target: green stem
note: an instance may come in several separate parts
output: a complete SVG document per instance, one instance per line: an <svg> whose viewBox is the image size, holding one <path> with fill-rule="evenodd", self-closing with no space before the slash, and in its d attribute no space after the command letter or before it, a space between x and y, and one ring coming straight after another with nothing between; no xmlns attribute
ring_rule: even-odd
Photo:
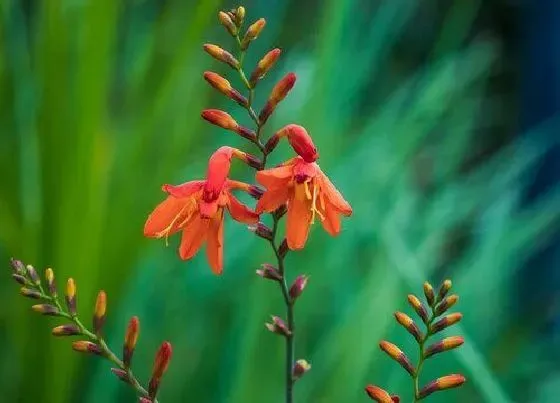
<svg viewBox="0 0 560 403"><path fill-rule="evenodd" d="M419 395L420 391L419 379L422 368L425 361L425 353L424 348L428 339L431 335L430 327L436 317L435 312L435 304L431 308L431 314L426 327L427 328L426 333L419 344L419 359L418 364L415 370L415 375L413 376L414 386L414 398L413 403L415 403L421 400Z"/></svg>

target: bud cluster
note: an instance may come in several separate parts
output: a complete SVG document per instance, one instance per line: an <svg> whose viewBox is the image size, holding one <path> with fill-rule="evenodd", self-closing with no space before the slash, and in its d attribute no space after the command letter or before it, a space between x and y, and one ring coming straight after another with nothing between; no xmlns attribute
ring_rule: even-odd
<svg viewBox="0 0 560 403"><path fill-rule="evenodd" d="M423 332L412 318L403 312L395 312L395 319L415 340L418 344L421 352L418 364L415 368L405 353L396 345L384 340L380 342L379 346L388 356L404 368L414 381L415 401L420 400L435 392L462 386L466 379L461 375L455 374L445 376L430 382L422 388L418 387L421 366L423 362L437 354L451 350L461 346L465 342L462 336L450 336L427 346L428 339L435 334L455 324L461 320L463 314L446 312L457 303L459 297L455 294L447 296L452 286L451 280L445 280L440 287L437 294L430 283L425 282L423 288L426 304L413 294L408 295L408 302L425 327ZM391 395L380 387L369 384L365 389L367 394L371 399L380 403L399 402L399 396Z"/></svg>

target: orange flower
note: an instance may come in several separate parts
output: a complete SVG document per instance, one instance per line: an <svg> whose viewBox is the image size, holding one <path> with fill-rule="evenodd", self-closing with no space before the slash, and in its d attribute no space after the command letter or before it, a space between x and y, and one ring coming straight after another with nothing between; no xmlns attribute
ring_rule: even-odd
<svg viewBox="0 0 560 403"><path fill-rule="evenodd" d="M258 215L243 204L230 192L234 190L243 190L250 193L253 186L241 182L230 180L228 176L232 156L249 163L252 157L234 148L228 147L221 147L210 157L206 180L192 181L176 186L166 184L161 187L169 196L155 208L146 221L143 234L148 237L157 238L168 237L181 230L183 231L179 252L180 258L186 261L194 256L205 242L208 261L214 273L221 274L223 267L223 233L224 209L228 210L230 214L235 220L248 224L258 223Z"/></svg>
<svg viewBox="0 0 560 403"><path fill-rule="evenodd" d="M257 172L256 177L257 181L267 189L257 204L256 211L259 214L263 212L272 212L285 203L288 202L287 237L288 248L294 250L303 248L306 242L310 226L315 221L315 217L319 216L324 228L330 235L336 236L341 230L340 215L351 216L352 208L322 171L316 162L317 152L310 137L302 126L290 125L276 134L281 133L277 138L286 136L294 149L300 156L290 160L278 167Z"/></svg>

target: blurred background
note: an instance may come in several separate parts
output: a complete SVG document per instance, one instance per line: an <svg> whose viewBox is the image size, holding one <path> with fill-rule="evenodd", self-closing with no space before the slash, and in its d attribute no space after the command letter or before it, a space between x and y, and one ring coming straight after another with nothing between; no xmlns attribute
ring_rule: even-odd
<svg viewBox="0 0 560 403"><path fill-rule="evenodd" d="M246 0L247 19L267 18L267 26L246 57L248 71L269 48L282 47L283 57L257 90L256 105L262 105L275 81L288 71L296 72L299 82L268 124L267 134L292 121L308 127L321 153L321 165L355 208L338 239L329 238L316 224L306 250L287 256L289 274L310 273L311 280L297 307L297 358L307 358L314 366L296 388L297 402L329 403L369 401L362 388L373 382L411 402L412 384L406 373L377 348L382 337L399 344L416 360L413 339L393 321L394 310L410 312L405 296L420 292L425 278L435 284L452 277L464 318L450 333L465 336L466 346L428 361L421 383L448 373L462 372L469 379L464 388L432 396L430 402L557 402L560 395L560 113L560 4L557 0L451 0ZM203 253L187 263L176 258L177 236L166 243L142 238L143 222L162 197L161 183L177 183L204 176L207 156L222 143L254 151L231 133L206 124L199 116L202 108L223 108L243 123L250 124L241 109L206 86L201 74L208 69L225 75L241 90L237 76L202 52L202 43L213 42L232 49L232 40L217 21L217 10L238 6L238 2L213 0L3 0L0 4L0 255L6 271L0 282L0 400L7 402L134 402L134 394L110 373L108 362L72 353L69 340L52 338L50 329L61 322L32 313L10 278L8 259L13 255L41 269L53 267L61 285L70 274L76 279L80 314L88 323L97 290L106 289L109 298L107 337L110 345L119 352L128 317L138 314L142 327L134 368L144 382L150 375L153 355L162 340L172 341L174 356L160 394L161 402L283 403L283 341L263 329L270 314L284 314L284 304L276 287L253 274L259 263L273 260L269 250L240 224L226 222L226 267L223 277L212 276ZM233 176L250 181L250 172L236 163ZM276 153L278 160L293 155L283 144Z"/></svg>

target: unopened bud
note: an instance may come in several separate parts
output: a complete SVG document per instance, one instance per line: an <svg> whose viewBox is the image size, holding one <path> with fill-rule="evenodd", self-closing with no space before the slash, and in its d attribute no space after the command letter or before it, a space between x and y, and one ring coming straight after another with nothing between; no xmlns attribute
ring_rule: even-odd
<svg viewBox="0 0 560 403"><path fill-rule="evenodd" d="M139 403L153 403L153 401L149 399L144 397L140 397L139 399Z"/></svg>
<svg viewBox="0 0 560 403"><path fill-rule="evenodd" d="M81 331L76 325L70 324L66 325L64 325L58 326L52 329L52 335L55 336L70 336L79 335L83 333Z"/></svg>
<svg viewBox="0 0 560 403"><path fill-rule="evenodd" d="M12 278L17 282L22 285L26 285L27 281L25 277L21 275L17 274L12 274Z"/></svg>
<svg viewBox="0 0 560 403"><path fill-rule="evenodd" d="M25 287L21 287L23 288L20 288L20 292L23 296L34 299L39 299L41 298L41 294L39 291Z"/></svg>
<svg viewBox="0 0 560 403"><path fill-rule="evenodd" d="M214 88L243 107L247 107L248 103L247 99L231 86L230 82L216 73L208 71L204 73L204 79Z"/></svg>
<svg viewBox="0 0 560 403"><path fill-rule="evenodd" d="M287 254L289 250L288 244L287 243L287 239L285 238L281 243L278 248L278 253L280 258L284 258Z"/></svg>
<svg viewBox="0 0 560 403"><path fill-rule="evenodd" d="M89 353L97 355L102 355L102 350L99 346L94 343L87 341L77 341L72 343L72 347L74 351L85 353Z"/></svg>
<svg viewBox="0 0 560 403"><path fill-rule="evenodd" d="M415 377L415 371L413 366L411 362L404 352L395 345L387 341L381 341L379 345L382 350L386 353L394 360L400 364L411 376Z"/></svg>
<svg viewBox="0 0 560 403"><path fill-rule="evenodd" d="M277 281L281 281L282 277L278 270L273 266L265 263L261 265L261 269L256 270L257 275L258 275L266 279L269 279Z"/></svg>
<svg viewBox="0 0 560 403"><path fill-rule="evenodd" d="M249 225L248 228L251 232L253 232L258 236L264 239L271 241L273 238L273 234L271 229L263 223L261 222L257 222L259 223Z"/></svg>
<svg viewBox="0 0 560 403"><path fill-rule="evenodd" d="M237 122L227 113L221 110L215 109L209 109L202 111L201 115L203 119L213 124L228 130L236 130L238 126Z"/></svg>
<svg viewBox="0 0 560 403"><path fill-rule="evenodd" d="M456 304L459 298L458 295L454 294L443 299L437 306L435 310L436 317L442 314L448 310Z"/></svg>
<svg viewBox="0 0 560 403"><path fill-rule="evenodd" d="M45 277L47 281L47 284L49 292L51 296L56 298L58 293L57 292L53 269L47 268L45 272Z"/></svg>
<svg viewBox="0 0 560 403"><path fill-rule="evenodd" d="M299 275L295 280L291 286L289 290L289 295L292 301L296 300L302 293L305 288L307 284L308 280L309 277L304 275Z"/></svg>
<svg viewBox="0 0 560 403"><path fill-rule="evenodd" d="M130 319L126 332L123 348L123 362L126 367L130 367L131 362L139 334L139 318L135 316Z"/></svg>
<svg viewBox="0 0 560 403"><path fill-rule="evenodd" d="M397 312L394 314L398 323L402 325L416 340L418 343L422 343L423 339L423 336L419 328L409 316L401 312Z"/></svg>
<svg viewBox="0 0 560 403"><path fill-rule="evenodd" d="M435 392L454 388L458 387L464 384L466 380L464 376L459 374L451 374L437 379L431 382L422 388L419 393L419 398L423 399L424 398Z"/></svg>
<svg viewBox="0 0 560 403"><path fill-rule="evenodd" d="M232 54L218 46L213 44L204 44L203 47L205 51L215 59L219 61L223 62L227 64L231 67L236 70L239 68L239 63Z"/></svg>
<svg viewBox="0 0 560 403"><path fill-rule="evenodd" d="M220 11L218 15L218 17L220 22L227 30L232 36L236 36L238 31L237 27L231 17L226 12Z"/></svg>
<svg viewBox="0 0 560 403"><path fill-rule="evenodd" d="M155 399L159 386L162 377L166 371L168 367L172 354L172 348L170 342L164 342L160 347L156 355L153 369L151 378L149 384L148 393L149 391L149 396L152 400Z"/></svg>
<svg viewBox="0 0 560 403"><path fill-rule="evenodd" d="M122 381L128 384L131 382L129 377L127 371L123 370L119 368L111 368L111 372L116 376Z"/></svg>
<svg viewBox="0 0 560 403"><path fill-rule="evenodd" d="M463 337L457 336L451 336L444 339L431 345L425 350L424 357L427 358L436 354L454 349L464 344L464 340Z"/></svg>
<svg viewBox="0 0 560 403"><path fill-rule="evenodd" d="M24 263L20 260L12 258L10 260L10 264L12 268L14 274L23 275L25 274L25 267Z"/></svg>
<svg viewBox="0 0 560 403"><path fill-rule="evenodd" d="M448 279L444 281L440 287L438 294L437 302L439 302L443 300L451 288L452 287L452 283L451 280Z"/></svg>
<svg viewBox="0 0 560 403"><path fill-rule="evenodd" d="M38 285L40 285L41 281L39 276L35 268L31 265L27 265L26 268L27 273L33 284Z"/></svg>
<svg viewBox="0 0 560 403"><path fill-rule="evenodd" d="M296 75L293 73L289 73L281 79L274 87L272 90L268 100L259 115L259 120L262 126L266 122L276 107L278 103L282 101L287 95L294 85L296 80Z"/></svg>
<svg viewBox="0 0 560 403"><path fill-rule="evenodd" d="M58 316L59 312L58 308L56 306L48 304L37 304L39 305L34 305L32 306L32 310L38 313L48 316Z"/></svg>
<svg viewBox="0 0 560 403"><path fill-rule="evenodd" d="M270 332L285 336L287 337L291 335L291 332L286 324L280 317L276 316L272 316L272 323L265 323L265 325Z"/></svg>
<svg viewBox="0 0 560 403"><path fill-rule="evenodd" d="M65 295L66 302L69 312L72 316L76 316L76 287L75 282L73 278L69 278L67 282L66 293L66 297Z"/></svg>
<svg viewBox="0 0 560 403"><path fill-rule="evenodd" d="M393 403L392 397L383 389L377 386L373 385L368 385L365 389L366 393L371 399L376 401L378 403Z"/></svg>
<svg viewBox="0 0 560 403"><path fill-rule="evenodd" d="M281 53L281 49L275 48L267 53L257 64L257 66L251 75L249 80L251 87L254 87L260 79L261 80L267 74L277 61Z"/></svg>
<svg viewBox="0 0 560 403"><path fill-rule="evenodd" d="M256 185L250 185L247 191L250 196L257 200L258 200L263 196L264 192L264 190L258 186Z"/></svg>
<svg viewBox="0 0 560 403"><path fill-rule="evenodd" d="M431 324L430 331L432 334L436 333L446 328L455 324L461 320L462 318L462 314L460 313L453 313L445 316L432 325Z"/></svg>
<svg viewBox="0 0 560 403"><path fill-rule="evenodd" d="M435 298L434 291L432 286L429 282L425 282L423 286L424 290L424 293L428 304L431 308L433 306L435 302Z"/></svg>
<svg viewBox="0 0 560 403"><path fill-rule="evenodd" d="M427 311L425 307L419 299L414 295L410 294L409 296L408 294L408 302L420 317L425 324L427 324L429 320Z"/></svg>
<svg viewBox="0 0 560 403"><path fill-rule="evenodd" d="M105 291L101 290L98 294L96 301L94 314L93 319L93 329L96 334L100 333L102 328L105 321L107 304L107 297Z"/></svg>
<svg viewBox="0 0 560 403"><path fill-rule="evenodd" d="M268 141L266 143L264 148L264 152L267 154L270 154L275 148L278 145L280 138L276 133L274 135L270 137Z"/></svg>
<svg viewBox="0 0 560 403"><path fill-rule="evenodd" d="M256 40L259 35L263 29L266 24L265 18L261 18L251 25L249 27L241 43L241 49L245 51L248 47L251 41Z"/></svg>
<svg viewBox="0 0 560 403"><path fill-rule="evenodd" d="M318 159L319 155L310 135L304 127L294 124L289 124L276 132L274 136L279 138L286 137L296 153L303 158L306 162L310 163L314 162Z"/></svg>
<svg viewBox="0 0 560 403"><path fill-rule="evenodd" d="M274 218L278 220L282 217L284 216L284 215L287 211L287 206L286 204L282 204L281 206L276 209L273 213Z"/></svg>
<svg viewBox="0 0 560 403"><path fill-rule="evenodd" d="M303 359L298 359L300 360L297 360L294 366L292 376L293 380L297 380L300 378L307 372L311 369L311 365L307 361Z"/></svg>
<svg viewBox="0 0 560 403"><path fill-rule="evenodd" d="M235 21L238 26L241 26L243 23L245 16L246 12L244 7L243 6L239 6L235 11Z"/></svg>

